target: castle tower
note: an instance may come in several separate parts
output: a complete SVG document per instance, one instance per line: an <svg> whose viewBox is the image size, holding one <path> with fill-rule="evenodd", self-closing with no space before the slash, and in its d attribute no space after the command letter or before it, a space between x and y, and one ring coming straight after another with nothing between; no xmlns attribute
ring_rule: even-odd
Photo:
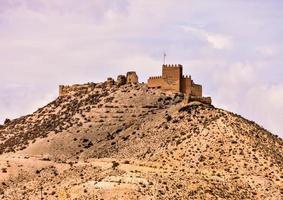
<svg viewBox="0 0 283 200"><path fill-rule="evenodd" d="M183 76L183 66L179 64L178 65L174 64L176 65L163 65L162 68L162 76L152 77L151 76L148 80L148 87L151 88L160 88L163 90L167 91L180 92L188 95L200 97L202 96L202 86L194 83L190 76Z"/></svg>
<svg viewBox="0 0 283 200"><path fill-rule="evenodd" d="M166 90L180 91L181 89L181 81L182 77L183 69L182 65L178 65L180 64L176 65L163 65L162 68L162 77L165 81L167 83L163 85L163 89Z"/></svg>
<svg viewBox="0 0 283 200"><path fill-rule="evenodd" d="M126 82L129 83L133 83L134 84L138 83L138 77L136 73L137 72L131 71L129 72L127 72L126 77Z"/></svg>

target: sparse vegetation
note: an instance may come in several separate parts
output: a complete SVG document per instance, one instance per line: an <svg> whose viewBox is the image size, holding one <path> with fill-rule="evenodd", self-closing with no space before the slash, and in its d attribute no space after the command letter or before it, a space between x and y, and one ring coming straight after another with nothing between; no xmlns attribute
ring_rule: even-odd
<svg viewBox="0 0 283 200"><path fill-rule="evenodd" d="M119 163L115 161L113 161L112 164L112 169L116 170L115 169L119 166Z"/></svg>

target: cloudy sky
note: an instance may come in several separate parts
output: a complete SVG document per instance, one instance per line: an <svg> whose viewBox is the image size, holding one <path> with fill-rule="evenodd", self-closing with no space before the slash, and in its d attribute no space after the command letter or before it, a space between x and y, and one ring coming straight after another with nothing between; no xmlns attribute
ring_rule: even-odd
<svg viewBox="0 0 283 200"><path fill-rule="evenodd" d="M167 63L179 63L184 65L185 74L191 74L195 82L202 84L205 95L212 96L214 105L237 113L258 123L283 138L283 0L147 0L4 0L0 0L0 122L7 118L13 118L30 113L56 98L59 84L66 84L103 81L109 76L115 77L121 73L125 73L129 70L137 71L141 81L146 81L147 76L160 74L164 50L167 54Z"/></svg>

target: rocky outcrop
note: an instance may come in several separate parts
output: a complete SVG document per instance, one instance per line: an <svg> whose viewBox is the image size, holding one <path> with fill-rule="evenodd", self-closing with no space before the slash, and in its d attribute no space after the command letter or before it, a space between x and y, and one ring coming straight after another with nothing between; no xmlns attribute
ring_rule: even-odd
<svg viewBox="0 0 283 200"><path fill-rule="evenodd" d="M211 97L207 97L193 96L189 96L188 101L188 103L195 102L195 101L198 102L205 104L211 105L212 103Z"/></svg>
<svg viewBox="0 0 283 200"><path fill-rule="evenodd" d="M10 119L6 118L4 122L4 125L6 125L10 123L12 121Z"/></svg>

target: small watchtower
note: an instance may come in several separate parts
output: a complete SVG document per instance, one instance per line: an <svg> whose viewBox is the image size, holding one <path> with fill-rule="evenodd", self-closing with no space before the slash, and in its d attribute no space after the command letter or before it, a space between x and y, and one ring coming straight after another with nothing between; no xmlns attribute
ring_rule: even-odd
<svg viewBox="0 0 283 200"><path fill-rule="evenodd" d="M126 78L126 82L129 83L137 84L138 82L138 77L135 71L129 71L128 73L127 71Z"/></svg>

